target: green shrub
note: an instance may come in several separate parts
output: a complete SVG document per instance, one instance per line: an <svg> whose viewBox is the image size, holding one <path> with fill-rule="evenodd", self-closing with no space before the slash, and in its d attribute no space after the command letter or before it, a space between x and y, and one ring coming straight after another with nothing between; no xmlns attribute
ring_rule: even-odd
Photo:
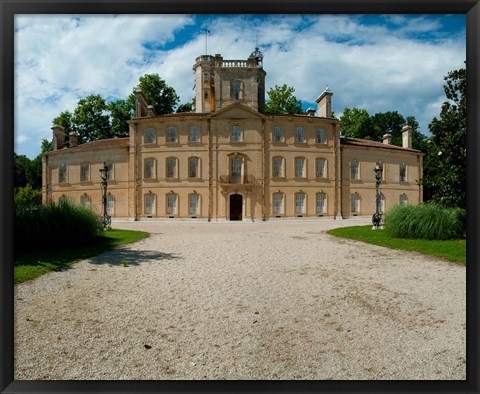
<svg viewBox="0 0 480 394"><path fill-rule="evenodd" d="M24 187L15 188L14 193L14 201L15 207L26 207L37 206L41 205L42 201L42 194L41 189L35 189L29 184Z"/></svg>
<svg viewBox="0 0 480 394"><path fill-rule="evenodd" d="M458 208L442 208L434 204L422 204L417 206L407 205L397 205L387 212L385 219L385 229L393 236L399 238L414 238L436 240L459 239L464 237L466 233L466 210Z"/></svg>
<svg viewBox="0 0 480 394"><path fill-rule="evenodd" d="M101 233L101 225L99 219L90 208L79 205L75 205L66 199L56 204L52 203L38 206L26 206L20 205L16 206L15 231L15 247L23 250L61 248L65 248L84 245L95 239Z"/></svg>

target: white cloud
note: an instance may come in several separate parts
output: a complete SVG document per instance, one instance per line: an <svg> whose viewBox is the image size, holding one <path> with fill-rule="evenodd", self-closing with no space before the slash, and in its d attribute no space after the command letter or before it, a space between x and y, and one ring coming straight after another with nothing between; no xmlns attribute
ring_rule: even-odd
<svg viewBox="0 0 480 394"><path fill-rule="evenodd" d="M361 17L332 15L285 16L277 15L264 19L258 16L221 16L208 18L208 54L220 53L226 59L245 59L254 50L257 34L260 47L264 54L264 67L267 72L267 88L285 83L296 88L296 97L312 104L327 85L334 91L333 110L339 115L345 107L361 106L371 113L392 110L407 116L414 115L420 123L421 131L425 133L432 118L438 115L443 98L443 78L449 70L463 67L465 56L465 39L462 32L449 37L441 31L442 24L437 20L420 16L397 16L379 17L382 23L365 24ZM157 73L176 90L184 103L193 97L194 76L192 68L196 57L205 53L205 37L198 25L198 34L193 37L182 36L185 27L195 24L194 16L166 16L18 16L16 20L15 51L15 103L17 108L15 122L17 150L32 157L39 153L41 138L51 138L51 120L63 110L73 110L79 98L93 93L108 97L124 98L129 94L142 74ZM178 36L184 37L181 45L174 45ZM417 36L428 32L433 39Z"/></svg>

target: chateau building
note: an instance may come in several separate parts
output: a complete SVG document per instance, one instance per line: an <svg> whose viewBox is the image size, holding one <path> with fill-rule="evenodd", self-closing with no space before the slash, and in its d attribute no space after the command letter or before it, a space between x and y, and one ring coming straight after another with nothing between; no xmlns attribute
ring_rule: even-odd
<svg viewBox="0 0 480 394"><path fill-rule="evenodd" d="M422 178L422 152L412 149L412 129L408 125L403 128L403 147L391 145L391 135L386 134L382 143L353 138L345 138L340 135L340 121L332 115L331 104L333 93L327 88L316 100L318 107L300 115L265 113L265 72L262 65L263 56L257 48L247 60L225 60L219 55L198 57L194 66L196 98L196 112L157 115L140 90L136 90L136 116L129 123L129 137L78 144L76 134L69 134L69 145L65 145L65 130L60 126L52 127L54 150L43 155L42 190L44 202L69 198L74 202L90 206L98 213L102 213L102 199L100 169L105 161L109 165L107 211L112 217L133 220L164 219L183 219L216 221L233 220L255 221L288 218L320 219L326 217L341 219L356 216L371 216L375 211L376 198L374 170L377 161L383 164L380 210L384 212L396 204L417 204L422 202L422 189L417 181Z"/></svg>

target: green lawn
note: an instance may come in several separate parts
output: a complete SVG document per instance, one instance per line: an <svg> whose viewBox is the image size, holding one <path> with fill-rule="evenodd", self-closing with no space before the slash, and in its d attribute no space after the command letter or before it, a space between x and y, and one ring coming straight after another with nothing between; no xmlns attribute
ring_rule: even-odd
<svg viewBox="0 0 480 394"><path fill-rule="evenodd" d="M15 251L14 276L15 283L19 283L36 278L51 271L60 270L69 266L81 260L89 258L116 247L120 245L131 243L146 238L150 235L148 232L111 229L103 233L96 243L88 246L74 248L68 247L50 250L34 251L25 252L19 251ZM75 239L73 235L72 241Z"/></svg>
<svg viewBox="0 0 480 394"><path fill-rule="evenodd" d="M327 231L327 233L335 236L358 240L368 243L391 248L418 252L424 254L442 258L447 260L464 264L466 263L466 239L440 241L434 240L413 239L395 238L389 235L387 231L383 230L373 230L371 225L365 226L356 226L340 228Z"/></svg>

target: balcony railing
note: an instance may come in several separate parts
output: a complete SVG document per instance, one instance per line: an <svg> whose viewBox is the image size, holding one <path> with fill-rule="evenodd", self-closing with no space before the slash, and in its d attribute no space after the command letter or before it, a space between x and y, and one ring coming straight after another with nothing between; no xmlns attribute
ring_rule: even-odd
<svg viewBox="0 0 480 394"><path fill-rule="evenodd" d="M230 68L256 68L258 64L254 61L250 60L224 60L222 59L221 61L217 61L215 65L217 66L215 67Z"/></svg>
<svg viewBox="0 0 480 394"><path fill-rule="evenodd" d="M242 184L251 185L255 183L255 177L252 175L222 175L219 180L221 184Z"/></svg>

